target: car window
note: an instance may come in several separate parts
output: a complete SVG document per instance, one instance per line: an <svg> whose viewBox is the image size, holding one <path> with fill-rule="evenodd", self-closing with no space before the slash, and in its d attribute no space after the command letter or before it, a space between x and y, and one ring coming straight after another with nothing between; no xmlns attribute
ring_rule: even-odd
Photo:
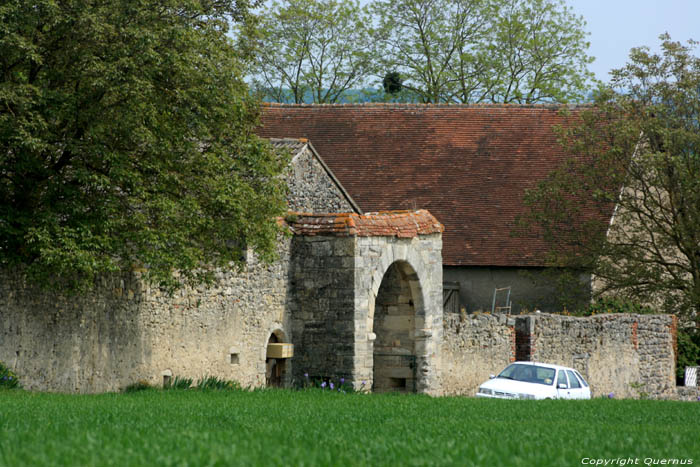
<svg viewBox="0 0 700 467"><path fill-rule="evenodd" d="M568 384L565 372L564 370L559 370L557 382L557 387L561 384L566 384L568 388Z"/></svg>
<svg viewBox="0 0 700 467"><path fill-rule="evenodd" d="M578 379L574 373L574 372L570 370L566 370L567 373L569 377L569 379L571 386L569 386L573 389L582 387Z"/></svg>
<svg viewBox="0 0 700 467"><path fill-rule="evenodd" d="M574 370L574 372L579 379L583 385L583 386L588 387L588 384L578 371Z"/></svg>
<svg viewBox="0 0 700 467"><path fill-rule="evenodd" d="M553 383L555 370L550 368L536 366L536 378L535 382L540 383L538 384L552 385Z"/></svg>
<svg viewBox="0 0 700 467"><path fill-rule="evenodd" d="M500 378L510 379L518 381L548 385L552 385L554 380L555 370L551 368L544 367L527 364L519 364L515 363L507 367L497 376Z"/></svg>

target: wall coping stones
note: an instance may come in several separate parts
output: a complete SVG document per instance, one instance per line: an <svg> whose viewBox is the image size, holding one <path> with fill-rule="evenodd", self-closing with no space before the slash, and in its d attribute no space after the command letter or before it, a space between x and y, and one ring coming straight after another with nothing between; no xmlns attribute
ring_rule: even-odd
<svg viewBox="0 0 700 467"><path fill-rule="evenodd" d="M427 235L444 232L444 227L428 210L420 210L412 211L404 210L402 211L382 211L363 214L347 213L314 214L302 213L290 213L285 220L291 231L296 235L312 236L317 235L326 235L344 237L354 236L361 237L381 236L386 237L413 238L419 235Z"/></svg>

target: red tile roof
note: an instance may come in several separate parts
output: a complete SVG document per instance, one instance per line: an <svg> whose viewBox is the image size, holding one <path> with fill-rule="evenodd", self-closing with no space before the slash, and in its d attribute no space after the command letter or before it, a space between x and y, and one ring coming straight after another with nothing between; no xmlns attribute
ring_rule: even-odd
<svg viewBox="0 0 700 467"><path fill-rule="evenodd" d="M387 211L362 214L348 213L315 214L293 213L285 219L294 234L301 235L365 236L394 236L402 238L411 238L416 236L443 232L444 228L435 217L425 210L415 211Z"/></svg>
<svg viewBox="0 0 700 467"><path fill-rule="evenodd" d="M530 238L516 238L511 235L517 216L524 212L522 195L568 157L559 144L553 126L570 124L578 109L572 106L570 117L563 116L560 105L423 105L415 104L306 105L268 104L263 109L259 134L264 137L307 137L349 193L364 211L426 208L446 227L443 236L443 262L447 265L513 266L544 266L545 241L534 235Z"/></svg>

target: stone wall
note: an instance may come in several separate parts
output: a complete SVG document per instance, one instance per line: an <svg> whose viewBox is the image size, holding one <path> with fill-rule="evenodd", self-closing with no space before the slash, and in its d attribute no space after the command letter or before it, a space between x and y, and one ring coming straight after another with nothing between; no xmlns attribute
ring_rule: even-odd
<svg viewBox="0 0 700 467"><path fill-rule="evenodd" d="M518 337L527 348L529 360L554 363L577 368L590 384L594 397L612 393L617 397L638 397L644 393L656 398L669 398L675 395L675 343L676 321L672 315L605 314L582 318L557 315L538 314L520 317L516 326Z"/></svg>
<svg viewBox="0 0 700 467"><path fill-rule="evenodd" d="M354 333L354 291L355 237L321 236L295 236L293 240L293 251L290 268L291 286L295 291L295 298L290 305L292 320L292 329L295 336L295 378L300 382L306 373L314 380L324 378L342 378L351 379L353 368L354 349L353 345Z"/></svg>
<svg viewBox="0 0 700 467"><path fill-rule="evenodd" d="M484 314L466 315L448 314L444 315L444 339L442 343L441 383L444 393L474 395L479 385L488 379L490 374L497 374L511 361L535 361L558 364L578 369L590 384L594 397L613 393L615 397L630 398L646 396L656 398L676 398L675 377L675 319L668 315L645 315L607 314L581 318L543 313L523 316L494 315Z"/></svg>
<svg viewBox="0 0 700 467"><path fill-rule="evenodd" d="M344 377L359 389L362 380L371 388L373 373L373 312L380 285L391 265L402 268L399 300L410 296L414 325L406 332L416 364L416 391L437 393L438 347L442 327L441 226L427 211L371 214L300 215L289 225L295 236L279 238L277 262L263 265L249 252L244 269L219 271L220 282L213 287L184 288L170 297L157 288L146 287L136 274L103 281L84 296L65 296L28 287L6 270L0 283L0 359L16 371L27 388L52 391L85 392L114 391L141 380L160 386L165 378L213 376L235 380L245 386L264 386L273 361L267 362L267 344L274 333L275 340L295 344L295 356L276 368L285 368L281 383L291 385L295 376L301 382L304 372L313 377Z"/></svg>
<svg viewBox="0 0 700 467"><path fill-rule="evenodd" d="M315 154L308 142L294 157L290 165L288 178L289 198L288 206L291 211L310 213L324 213L357 212L346 193L342 190L338 182L330 172L326 169L321 161Z"/></svg>
<svg viewBox="0 0 700 467"><path fill-rule="evenodd" d="M0 359L16 370L26 388L51 391L88 392L115 391L139 380L162 385L164 374L194 378L211 375L238 381L245 386L265 385L265 362L267 341L274 330L291 340L291 324L285 310L288 299L288 264L290 239L283 239L279 247L280 260L272 264L262 264L251 254L243 271L220 271L221 283L218 287L179 290L172 298L158 289L145 286L136 275L101 281L87 296L66 296L26 286L5 271L0 287Z"/></svg>
<svg viewBox="0 0 700 467"><path fill-rule="evenodd" d="M442 348L441 384L444 394L474 396L480 384L487 380L490 375L498 373L515 359L515 317L503 314L494 315L488 314L461 314L445 313L444 318L444 328Z"/></svg>
<svg viewBox="0 0 700 467"><path fill-rule="evenodd" d="M375 376L374 347L379 333L379 346L386 342L385 329L375 321L376 303L379 295L379 307L402 302L412 310L410 324L402 334L406 352L414 367L415 377L406 378L407 389L438 394L437 366L442 327L441 235L433 224L442 228L433 217L423 211L416 213L404 212L396 215L395 226L387 226L390 213L382 213L365 216L346 215L301 217L291 226L296 232L307 234L294 236L290 271L296 298L291 306L296 349L295 378L300 379L306 372L311 379L344 378L357 387L372 388ZM388 275L388 283L397 280L395 287L387 286L387 293L380 297L380 287ZM399 238L395 233L404 227L415 232L402 231ZM390 270L401 269L401 274L395 277ZM425 229L418 224L427 219L428 224Z"/></svg>

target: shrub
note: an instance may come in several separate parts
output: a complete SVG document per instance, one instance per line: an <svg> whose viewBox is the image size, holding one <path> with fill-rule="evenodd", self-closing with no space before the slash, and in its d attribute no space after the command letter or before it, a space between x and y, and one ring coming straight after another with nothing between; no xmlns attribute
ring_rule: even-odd
<svg viewBox="0 0 700 467"><path fill-rule="evenodd" d="M0 389L17 389L21 388L21 386L17 375L2 362L0 360Z"/></svg>
<svg viewBox="0 0 700 467"><path fill-rule="evenodd" d="M169 383L165 384L163 388L167 390L181 390L190 389L194 381L190 378L175 376Z"/></svg>
<svg viewBox="0 0 700 467"><path fill-rule="evenodd" d="M146 390L155 389L149 383L143 380L140 380L135 383L130 384L126 386L123 390L124 393L130 393L142 391Z"/></svg>
<svg viewBox="0 0 700 467"><path fill-rule="evenodd" d="M200 390L241 390L240 384L234 381L221 379L217 377L213 376L205 377L198 379L196 387Z"/></svg>

